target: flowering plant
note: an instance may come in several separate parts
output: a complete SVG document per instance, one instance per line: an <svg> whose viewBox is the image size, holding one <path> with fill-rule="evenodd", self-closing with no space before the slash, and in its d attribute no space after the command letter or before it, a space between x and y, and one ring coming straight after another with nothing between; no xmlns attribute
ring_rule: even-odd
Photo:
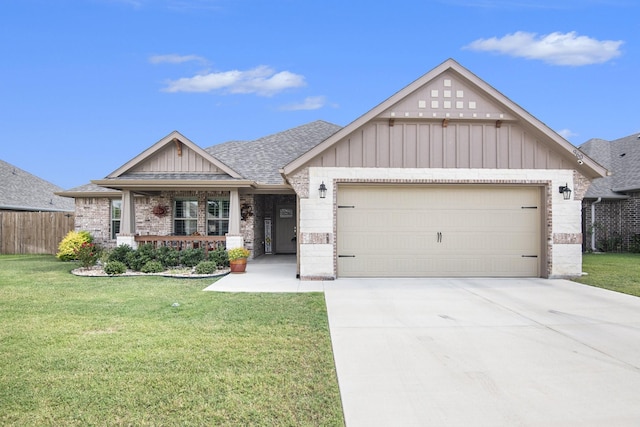
<svg viewBox="0 0 640 427"><path fill-rule="evenodd" d="M249 250L243 247L238 247L227 250L228 254L228 258L230 262L231 261L244 258L248 258L250 254Z"/></svg>
<svg viewBox="0 0 640 427"><path fill-rule="evenodd" d="M75 251L76 258L80 263L83 268L88 268L96 264L100 255L99 251L95 244L88 242L83 242Z"/></svg>

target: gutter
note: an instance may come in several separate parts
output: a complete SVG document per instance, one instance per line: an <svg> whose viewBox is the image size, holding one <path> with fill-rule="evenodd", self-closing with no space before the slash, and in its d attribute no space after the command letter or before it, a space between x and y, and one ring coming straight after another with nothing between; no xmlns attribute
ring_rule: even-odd
<svg viewBox="0 0 640 427"><path fill-rule="evenodd" d="M598 197L596 201L591 204L591 231L592 229L591 238L591 249L594 253L596 251L595 242L595 205L600 203L602 201L602 197Z"/></svg>

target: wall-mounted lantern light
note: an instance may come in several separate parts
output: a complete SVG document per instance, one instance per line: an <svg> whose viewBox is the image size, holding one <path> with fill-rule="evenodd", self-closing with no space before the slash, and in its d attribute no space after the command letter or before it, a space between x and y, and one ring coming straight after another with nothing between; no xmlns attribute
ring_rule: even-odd
<svg viewBox="0 0 640 427"><path fill-rule="evenodd" d="M319 191L319 195L321 199L324 199L326 196L327 191L327 187L325 186L324 182L322 182L318 190Z"/></svg>
<svg viewBox="0 0 640 427"><path fill-rule="evenodd" d="M563 194L564 200L570 200L572 191L568 186L568 184L565 184L565 186L560 186L559 189L559 193Z"/></svg>

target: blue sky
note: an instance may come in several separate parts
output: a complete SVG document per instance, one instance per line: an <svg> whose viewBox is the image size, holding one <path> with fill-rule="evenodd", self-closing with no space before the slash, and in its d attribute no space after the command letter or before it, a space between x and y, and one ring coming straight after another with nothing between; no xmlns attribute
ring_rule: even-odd
<svg viewBox="0 0 640 427"><path fill-rule="evenodd" d="M617 139L640 131L640 7L636 0L440 0L406 0L399 2L322 0L0 0L0 121L2 136L0 159L67 189L104 177L175 129L203 148L230 140L251 140L319 119L342 125L346 125L448 58L453 58L577 146L591 138Z"/></svg>

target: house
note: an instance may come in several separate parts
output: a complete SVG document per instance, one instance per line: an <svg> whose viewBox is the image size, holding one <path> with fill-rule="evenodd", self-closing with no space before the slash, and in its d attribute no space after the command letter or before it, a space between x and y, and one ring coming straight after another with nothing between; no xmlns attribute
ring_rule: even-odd
<svg viewBox="0 0 640 427"><path fill-rule="evenodd" d="M585 195L583 201L583 227L586 237L584 246L586 250L601 251L629 251L640 252L640 135L635 134L612 141L608 141L600 139L591 139L580 146L580 151L592 158L611 171L610 176L595 179Z"/></svg>
<svg viewBox="0 0 640 427"><path fill-rule="evenodd" d="M253 141L233 141L203 149L178 132L172 132L103 179L64 193L76 198L76 228L88 230L104 242L135 244L162 236L198 234L225 239L228 248L245 244L254 255L296 253L300 279L333 279L339 277L481 277L564 277L580 275L582 251L581 202L593 179L604 177L608 171L523 109L454 60L449 59L343 128L320 120Z"/></svg>
<svg viewBox="0 0 640 427"><path fill-rule="evenodd" d="M47 212L74 212L74 202L68 198L56 195L57 192L61 192L63 189L47 181L33 175L7 162L0 160L0 211L24 211Z"/></svg>

